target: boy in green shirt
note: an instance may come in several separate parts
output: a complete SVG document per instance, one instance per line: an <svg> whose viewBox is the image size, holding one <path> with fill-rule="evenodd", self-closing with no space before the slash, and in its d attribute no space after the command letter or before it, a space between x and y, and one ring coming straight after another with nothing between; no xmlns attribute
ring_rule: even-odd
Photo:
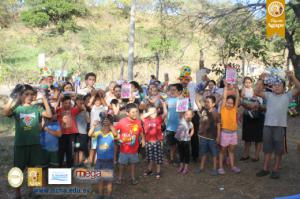
<svg viewBox="0 0 300 199"><path fill-rule="evenodd" d="M19 168L24 171L27 167L42 166L43 162L42 163L43 158L42 149L40 143L40 137L41 127L40 123L41 117L51 118L52 116L51 110L47 100L45 96L42 96L42 99L45 110L39 106L32 104L35 95L33 87L29 85L25 85L19 95L20 100L20 104L14 107L12 98L5 106L4 109L4 115L9 116L13 116L16 120L15 124L16 126L15 130L14 149L14 166ZM21 198L20 187L16 189L16 198Z"/></svg>

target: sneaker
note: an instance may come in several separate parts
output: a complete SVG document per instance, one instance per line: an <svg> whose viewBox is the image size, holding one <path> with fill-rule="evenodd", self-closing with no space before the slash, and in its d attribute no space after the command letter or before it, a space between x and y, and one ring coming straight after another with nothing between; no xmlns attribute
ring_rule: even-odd
<svg viewBox="0 0 300 199"><path fill-rule="evenodd" d="M178 168L177 171L177 173L182 173L183 172L183 168Z"/></svg>
<svg viewBox="0 0 300 199"><path fill-rule="evenodd" d="M257 177L262 177L266 176L270 174L270 172L265 170L262 170L257 173L256 174Z"/></svg>
<svg viewBox="0 0 300 199"><path fill-rule="evenodd" d="M280 176L279 172L272 171L270 177L270 178L275 179L279 179L280 177Z"/></svg>
<svg viewBox="0 0 300 199"><path fill-rule="evenodd" d="M234 173L240 173L241 172L240 168L236 167L234 167L230 170Z"/></svg>
<svg viewBox="0 0 300 199"><path fill-rule="evenodd" d="M217 169L213 169L211 173L211 176L217 176L219 174Z"/></svg>
<svg viewBox="0 0 300 199"><path fill-rule="evenodd" d="M188 169L184 169L182 172L183 175L186 175L188 173Z"/></svg>
<svg viewBox="0 0 300 199"><path fill-rule="evenodd" d="M218 169L218 174L223 175L225 174L225 172L223 168L219 168L221 169Z"/></svg>

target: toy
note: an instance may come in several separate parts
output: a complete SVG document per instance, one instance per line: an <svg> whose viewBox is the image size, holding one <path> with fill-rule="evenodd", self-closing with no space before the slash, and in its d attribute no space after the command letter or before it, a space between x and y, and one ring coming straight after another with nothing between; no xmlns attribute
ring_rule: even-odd
<svg viewBox="0 0 300 199"><path fill-rule="evenodd" d="M291 114L289 115L294 117L297 116L299 114L297 110L296 109L297 105L298 105L294 99L292 102L291 101L288 107L288 113Z"/></svg>

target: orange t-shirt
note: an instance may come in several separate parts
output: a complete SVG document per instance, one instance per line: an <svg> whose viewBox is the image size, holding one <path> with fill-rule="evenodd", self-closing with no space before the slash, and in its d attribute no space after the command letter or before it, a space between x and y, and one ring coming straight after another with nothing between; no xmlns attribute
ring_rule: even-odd
<svg viewBox="0 0 300 199"><path fill-rule="evenodd" d="M237 109L236 107L229 109L224 106L222 106L221 109L221 128L226 130L233 131L237 131L238 127L237 122Z"/></svg>

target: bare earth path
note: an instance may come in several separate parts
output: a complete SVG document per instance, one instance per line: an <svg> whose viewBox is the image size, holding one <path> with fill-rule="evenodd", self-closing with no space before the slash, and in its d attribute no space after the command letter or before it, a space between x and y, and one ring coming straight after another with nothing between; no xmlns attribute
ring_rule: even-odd
<svg viewBox="0 0 300 199"><path fill-rule="evenodd" d="M138 165L139 184L135 186L131 185L127 176L125 184L120 186L114 186L114 198L121 199L132 199L136 198L149 199L163 199L174 198L191 199L196 198L229 199L269 199L280 196L285 196L300 193L300 155L297 150L296 141L300 139L300 117L289 119L288 138L288 154L283 157L283 167L281 173L281 178L277 180L270 179L269 177L257 178L254 174L262 168L262 155L260 161L256 163L250 161L246 162L238 162L238 166L242 169L242 173L238 174L232 174L228 172L225 176L221 176L213 177L208 174L211 168L206 169L206 173L196 174L193 172L196 164L191 164L191 172L186 176L181 176L176 173L176 168L172 166L164 166L161 180L156 180L153 176L149 177L143 177L142 173L146 166L144 162ZM5 130L0 132L0 199L14 198L13 189L7 183L7 173L12 166L13 154L13 132L11 125L6 125L0 122L1 128ZM42 196L39 198L94 198L92 193L87 196L66 195L62 196ZM241 157L241 141L237 149L237 157ZM23 188L23 193L26 197L26 188ZM208 162L207 166L211 167L211 162ZM22 185L27 184L26 180ZM72 185L75 186L83 186L81 185Z"/></svg>

